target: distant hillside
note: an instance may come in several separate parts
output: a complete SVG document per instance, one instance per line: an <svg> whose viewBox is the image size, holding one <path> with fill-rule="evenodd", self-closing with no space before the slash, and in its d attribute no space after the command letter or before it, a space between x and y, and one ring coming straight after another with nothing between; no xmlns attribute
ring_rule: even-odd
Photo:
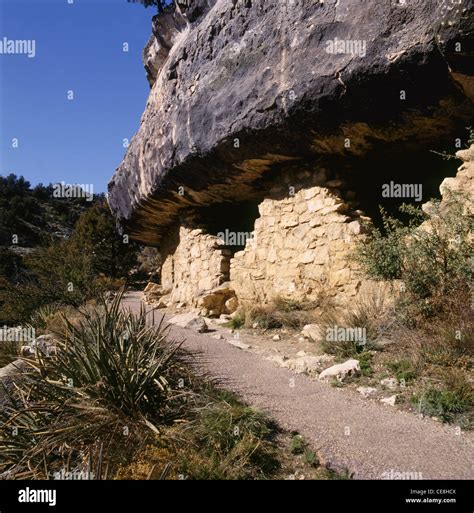
<svg viewBox="0 0 474 513"><path fill-rule="evenodd" d="M85 197L54 197L55 190L52 184L45 186L40 184L32 188L29 182L24 178L11 174L5 177L0 176L0 246L7 247L14 252L23 253L37 246L44 246L55 240L67 238L71 235L73 227L81 214L99 200L103 200L104 194L96 195L91 202Z"/></svg>

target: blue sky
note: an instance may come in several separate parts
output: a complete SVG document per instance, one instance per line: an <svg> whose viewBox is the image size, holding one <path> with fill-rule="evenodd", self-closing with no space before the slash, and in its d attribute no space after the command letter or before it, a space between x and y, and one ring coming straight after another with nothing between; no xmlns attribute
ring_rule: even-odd
<svg viewBox="0 0 474 513"><path fill-rule="evenodd" d="M94 184L94 192L105 192L107 183L126 152L122 140L131 138L138 128L149 90L141 59L141 52L151 33L151 20L155 10L121 0L75 0L70 4L65 0L0 0L0 38L35 40L35 58L17 54L0 54L0 175L12 173L25 176L32 184L64 181L68 183ZM13 138L18 139L18 148L12 148ZM123 43L130 45L128 53L123 51ZM74 99L68 101L68 91L73 91Z"/></svg>

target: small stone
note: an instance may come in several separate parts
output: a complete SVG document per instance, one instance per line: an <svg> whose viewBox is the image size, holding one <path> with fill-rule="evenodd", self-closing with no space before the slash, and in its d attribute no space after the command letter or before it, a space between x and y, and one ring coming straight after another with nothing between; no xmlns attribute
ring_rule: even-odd
<svg viewBox="0 0 474 513"><path fill-rule="evenodd" d="M281 339L280 335L276 334L278 335L274 335L272 338L272 340L276 341L280 341Z"/></svg>
<svg viewBox="0 0 474 513"><path fill-rule="evenodd" d="M20 347L20 356L26 358L27 358L31 357L35 355L35 352L33 348L29 345L25 345Z"/></svg>
<svg viewBox="0 0 474 513"><path fill-rule="evenodd" d="M362 396L366 398L367 397L376 393L377 391L377 389L372 387L365 387L361 386L356 389Z"/></svg>
<svg viewBox="0 0 474 513"><path fill-rule="evenodd" d="M252 325L253 330L254 329L257 329L259 326L260 325L256 322L255 321Z"/></svg>
<svg viewBox="0 0 474 513"><path fill-rule="evenodd" d="M214 334L216 335L212 335L212 338L220 340L222 340L225 338L220 334Z"/></svg>
<svg viewBox="0 0 474 513"><path fill-rule="evenodd" d="M288 366L287 363L288 359L286 356L278 355L273 355L266 358L266 359L273 362L282 367L286 367Z"/></svg>
<svg viewBox="0 0 474 513"><path fill-rule="evenodd" d="M228 340L228 343L238 348L243 350L247 350L251 349L251 345L247 344L244 343L234 339L230 339L232 340Z"/></svg>
<svg viewBox="0 0 474 513"><path fill-rule="evenodd" d="M380 399L380 402L391 406L395 406L397 398L397 396L396 394L392 395L392 396Z"/></svg>

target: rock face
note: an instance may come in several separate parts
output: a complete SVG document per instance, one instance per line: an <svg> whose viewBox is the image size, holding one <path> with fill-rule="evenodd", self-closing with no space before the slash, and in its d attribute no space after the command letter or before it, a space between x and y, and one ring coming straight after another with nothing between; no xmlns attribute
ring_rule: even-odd
<svg viewBox="0 0 474 513"><path fill-rule="evenodd" d="M266 172L273 173L287 162L314 162L316 158L331 156L361 156L379 142L404 141L404 145L432 147L437 137L455 132L472 114L469 40L473 6L467 0L456 3L434 0L408 2L355 2L351 0L296 0L289 2L278 0L198 0L192 8L169 12L154 24L154 35L146 50L146 65L153 86L139 131L133 139L126 156L109 185L109 204L123 228L135 238L149 244L158 244L165 229L183 208L263 195L255 181Z"/></svg>
<svg viewBox="0 0 474 513"><path fill-rule="evenodd" d="M460 200L463 204L463 214L472 216L474 213L474 143L468 148L457 152L456 157L464 162L462 163L454 177L449 177L444 179L439 188L441 197L441 205L440 212L449 207L450 203L454 200ZM429 202L423 205L423 209L429 214L432 207L431 203Z"/></svg>
<svg viewBox="0 0 474 513"><path fill-rule="evenodd" d="M171 294L171 301L196 305L196 296L203 296L230 279L239 299L265 301L276 294L295 295L310 294L322 286L331 289L335 295L353 298L363 286L348 258L354 238L362 234L366 211L360 204L364 196L371 198L370 183L404 168L403 164L389 168L394 156L416 152L423 154L463 138L474 112L472 69L472 3L464 0L457 4L446 0L363 2L349 0L200 0L181 2L153 19L153 34L143 54L151 90L141 125L109 186L109 203L120 227L135 240L159 247L164 257L161 286ZM248 225L255 238L233 247L218 236L216 224L235 231L243 203L253 204L256 212ZM429 165L415 170L432 178ZM224 206L225 216L208 209ZM368 161L378 163L368 170Z"/></svg>

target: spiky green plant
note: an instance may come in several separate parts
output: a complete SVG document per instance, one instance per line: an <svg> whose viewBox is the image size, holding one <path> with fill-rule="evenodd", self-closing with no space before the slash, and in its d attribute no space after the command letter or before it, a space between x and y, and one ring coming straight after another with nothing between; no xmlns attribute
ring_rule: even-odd
<svg viewBox="0 0 474 513"><path fill-rule="evenodd" d="M129 432L137 425L145 425L156 433L161 423L165 423L178 416L190 392L180 388L179 381L188 378L183 354L179 350L179 344L169 340L167 328L162 321L156 326L149 326L144 308L137 316L122 309L123 290L109 303L104 297L96 309L81 309L80 319L74 322L63 316L63 328L54 334L57 341L57 351L55 357L28 359L29 369L7 392L6 404L0 409L0 470L30 477L44 474L43 469L64 464L72 459L79 465L86 448L94 447L97 443L112 440L115 433L121 433L124 426Z"/></svg>

